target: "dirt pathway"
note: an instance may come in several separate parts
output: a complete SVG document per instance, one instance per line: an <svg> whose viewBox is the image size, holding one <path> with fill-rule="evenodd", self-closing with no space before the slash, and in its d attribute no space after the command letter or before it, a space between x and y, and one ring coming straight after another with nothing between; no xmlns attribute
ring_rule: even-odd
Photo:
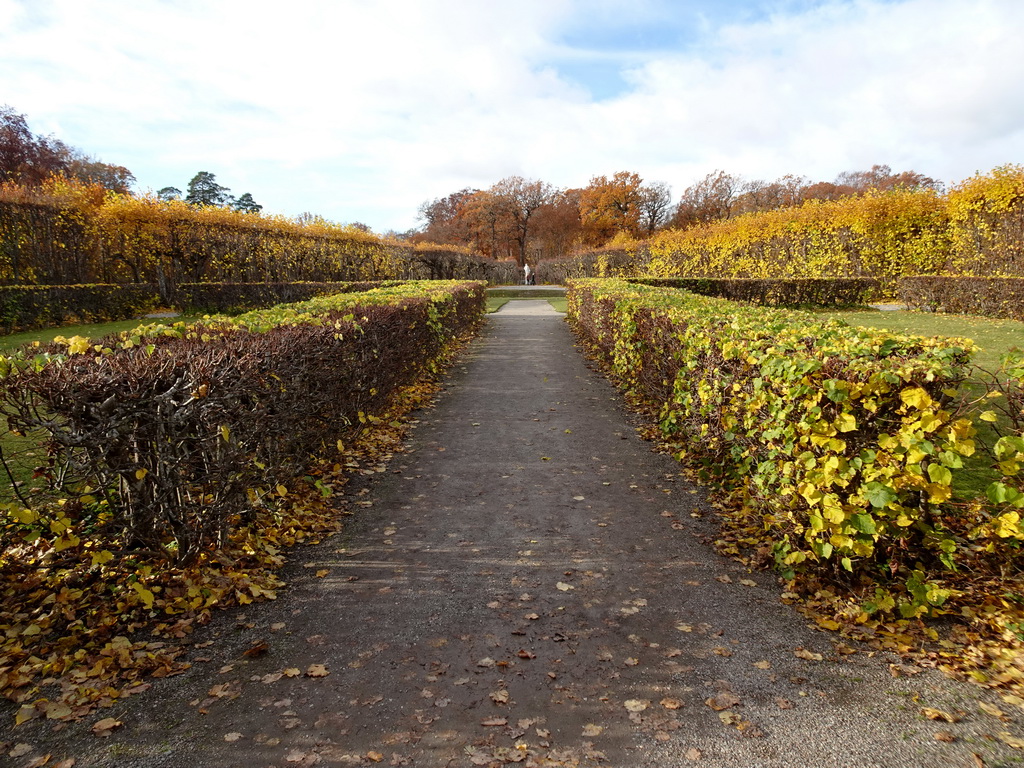
<svg viewBox="0 0 1024 768"><path fill-rule="evenodd" d="M216 616L192 673L168 680L96 717L114 715L125 724L105 740L88 733L92 721L54 732L45 724L29 724L13 736L27 746L11 765L26 765L41 754L77 759L76 766L283 766L330 765L487 766L830 766L991 766L1019 764L997 733L1020 733L1019 725L979 711L978 700L1010 709L984 691L954 683L931 671L911 674L887 657L837 653L835 636L813 630L779 599L779 588L770 574L750 574L706 546L714 524L700 490L679 478L677 465L639 441L612 388L585 366L561 317L543 300L505 304L456 369L436 409L425 413L407 449L372 486L343 534L295 553L287 590L275 601ZM920 715L923 706L958 714L959 723L932 722ZM261 656L243 655L259 641L268 647Z"/></svg>

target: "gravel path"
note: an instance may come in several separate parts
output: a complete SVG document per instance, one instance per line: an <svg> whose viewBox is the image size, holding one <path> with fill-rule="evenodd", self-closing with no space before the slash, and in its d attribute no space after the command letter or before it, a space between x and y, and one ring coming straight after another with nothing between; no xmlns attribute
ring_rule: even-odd
<svg viewBox="0 0 1024 768"><path fill-rule="evenodd" d="M780 587L769 573L751 573L709 548L715 525L700 488L687 484L672 461L639 440L613 389L583 363L563 320L545 300L506 303L455 369L435 410L425 411L405 453L372 482L344 532L322 544L297 550L286 575L291 587L276 600L217 615L194 653L195 668L95 716L117 716L125 725L103 740L89 733L91 721L58 730L33 722L4 737L25 745L10 765L24 765L46 753L82 766L200 766L399 765L437 767L506 765L656 767L996 766L1022 763L997 734L1021 732L1020 723L981 712L978 701L1010 710L987 691L953 682L930 670L908 669L887 656L837 652L838 637L814 629L779 600ZM956 723L927 720L924 706L954 714ZM255 642L266 642L267 652L251 658L242 654Z"/></svg>

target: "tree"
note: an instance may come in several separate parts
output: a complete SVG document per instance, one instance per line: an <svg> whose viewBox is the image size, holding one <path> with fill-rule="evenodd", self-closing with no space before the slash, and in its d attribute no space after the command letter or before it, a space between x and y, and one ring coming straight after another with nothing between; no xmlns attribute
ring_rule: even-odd
<svg viewBox="0 0 1024 768"><path fill-rule="evenodd" d="M497 203L507 211L512 221L514 237L518 248L517 260L521 268L527 263L528 246L530 234L530 223L534 213L551 199L555 189L549 184L538 180L528 180L518 176L512 176L501 180L490 189L490 193L496 198Z"/></svg>
<svg viewBox="0 0 1024 768"><path fill-rule="evenodd" d="M232 205L234 210L246 213L259 213L263 207L255 202L250 193L246 192L239 197Z"/></svg>
<svg viewBox="0 0 1024 768"><path fill-rule="evenodd" d="M683 228L728 218L732 215L734 206L741 187L741 179L718 169L707 175L700 181L684 190L671 221L672 226Z"/></svg>
<svg viewBox="0 0 1024 768"><path fill-rule="evenodd" d="M584 238L591 245L600 246L621 232L635 238L640 232L641 205L643 197L641 177L635 173L620 170L610 179L604 176L593 177L587 187L580 191L580 216L584 229Z"/></svg>
<svg viewBox="0 0 1024 768"><path fill-rule="evenodd" d="M14 111L10 106L0 106L0 180L23 184L37 185L53 174L65 172L73 151L59 139L34 135L29 128L25 116Z"/></svg>
<svg viewBox="0 0 1024 768"><path fill-rule="evenodd" d="M203 206L223 206L228 205L233 201L229 188L222 186L216 182L215 174L206 171L200 171L189 181L188 190L185 200L188 204Z"/></svg>
<svg viewBox="0 0 1024 768"><path fill-rule="evenodd" d="M157 197L162 201L180 200L182 195L182 190L172 186L166 186L157 191Z"/></svg>
<svg viewBox="0 0 1024 768"><path fill-rule="evenodd" d="M667 221L671 207L671 189L665 182L653 182L642 187L639 205L639 223L642 234L649 236L653 235L655 231Z"/></svg>
<svg viewBox="0 0 1024 768"><path fill-rule="evenodd" d="M135 182L135 177L127 168L102 162L92 157L74 152L73 157L67 167L67 175L76 178L86 184L96 184L107 190L121 194L130 194L131 187Z"/></svg>

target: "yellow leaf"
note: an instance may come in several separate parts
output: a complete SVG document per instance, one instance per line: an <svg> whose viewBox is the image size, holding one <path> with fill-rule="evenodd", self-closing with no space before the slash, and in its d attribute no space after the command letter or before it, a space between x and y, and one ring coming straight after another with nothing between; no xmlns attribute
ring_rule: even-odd
<svg viewBox="0 0 1024 768"><path fill-rule="evenodd" d="M102 565L112 560L114 556L109 550L102 550L92 554L92 566L97 566Z"/></svg>
<svg viewBox="0 0 1024 768"><path fill-rule="evenodd" d="M226 442L230 441L230 428L226 425L221 425L220 430L220 434L222 439Z"/></svg>
<svg viewBox="0 0 1024 768"><path fill-rule="evenodd" d="M149 471L145 468L141 468L135 471L135 475L136 479L142 481L147 475Z"/></svg>
<svg viewBox="0 0 1024 768"><path fill-rule="evenodd" d="M918 410L923 410L934 402L927 391L919 387L915 387L906 389L900 393L901 400L907 405Z"/></svg>
<svg viewBox="0 0 1024 768"><path fill-rule="evenodd" d="M287 488L282 484L278 484L276 487L277 492L280 496L285 497L288 492Z"/></svg>
<svg viewBox="0 0 1024 768"><path fill-rule="evenodd" d="M132 585L135 590L143 601L144 605L147 610L152 608L154 603L155 595L143 585L138 582L133 582Z"/></svg>
<svg viewBox="0 0 1024 768"><path fill-rule="evenodd" d="M835 427L838 432L847 432L854 431L857 427L856 419L851 413L842 413L837 418L835 422Z"/></svg>

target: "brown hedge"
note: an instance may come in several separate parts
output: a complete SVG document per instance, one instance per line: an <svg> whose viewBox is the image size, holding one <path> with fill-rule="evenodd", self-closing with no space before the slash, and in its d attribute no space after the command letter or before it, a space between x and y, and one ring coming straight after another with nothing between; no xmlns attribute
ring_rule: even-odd
<svg viewBox="0 0 1024 768"><path fill-rule="evenodd" d="M912 276L899 279L898 286L900 300L913 309L945 313L981 315L991 317L1024 320L1024 278L1016 277L942 276Z"/></svg>
<svg viewBox="0 0 1024 768"><path fill-rule="evenodd" d="M629 282L655 287L674 288L697 294L762 305L787 307L808 306L848 306L862 303L877 296L881 287L879 281L871 278L841 278L805 279L791 278L767 279L663 278L632 278Z"/></svg>

